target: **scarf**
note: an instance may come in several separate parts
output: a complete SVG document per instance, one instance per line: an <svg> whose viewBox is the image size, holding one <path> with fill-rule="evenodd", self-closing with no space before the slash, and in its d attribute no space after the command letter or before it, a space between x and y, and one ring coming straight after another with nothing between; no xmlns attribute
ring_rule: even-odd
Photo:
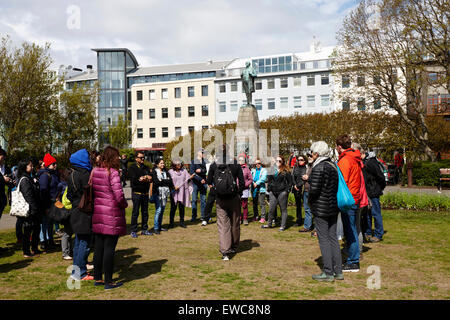
<svg viewBox="0 0 450 320"><path fill-rule="evenodd" d="M162 186L158 188L159 194L158 196L162 206L166 206L167 202L167 200L170 194L170 190L169 187L165 186ZM165 171L161 171L158 167L156 170L158 180L162 181L163 180L167 179L167 174Z"/></svg>

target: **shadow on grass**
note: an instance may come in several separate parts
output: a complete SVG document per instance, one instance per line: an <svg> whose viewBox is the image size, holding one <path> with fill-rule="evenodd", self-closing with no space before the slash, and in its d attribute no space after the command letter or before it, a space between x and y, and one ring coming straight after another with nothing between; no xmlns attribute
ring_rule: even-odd
<svg viewBox="0 0 450 320"><path fill-rule="evenodd" d="M248 251L255 247L260 247L260 245L258 242L254 241L251 239L248 239L240 241L239 246L237 250L238 253Z"/></svg>
<svg viewBox="0 0 450 320"><path fill-rule="evenodd" d="M25 259L24 257L24 260L22 260L12 263L8 263L0 265L0 273L7 273L14 270L22 269L27 267L31 264L32 260L33 259Z"/></svg>
<svg viewBox="0 0 450 320"><path fill-rule="evenodd" d="M141 263L134 263L137 259L141 258L141 255L135 254L138 248L127 248L129 249L120 250L116 251L115 255L116 263L115 271L119 272L119 277L120 281L125 282L129 282L135 280L143 279L148 277L153 274L160 272L162 267L168 260L164 259Z"/></svg>
<svg viewBox="0 0 450 320"><path fill-rule="evenodd" d="M321 256L316 259L315 260L315 261L320 268L321 269L323 269L323 261L322 256ZM341 255L342 263L344 264L348 257L344 250L341 250ZM364 253L372 249L363 245L362 253Z"/></svg>

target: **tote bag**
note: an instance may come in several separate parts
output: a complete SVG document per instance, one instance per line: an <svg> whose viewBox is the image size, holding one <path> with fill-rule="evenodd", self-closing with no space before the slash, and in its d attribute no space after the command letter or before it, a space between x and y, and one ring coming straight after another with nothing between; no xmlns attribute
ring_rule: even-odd
<svg viewBox="0 0 450 320"><path fill-rule="evenodd" d="M336 164L336 168L338 172L339 180L338 185L337 200L338 206L341 212L348 212L355 203L355 201L347 185L338 165Z"/></svg>
<svg viewBox="0 0 450 320"><path fill-rule="evenodd" d="M10 215L12 216L21 217L25 217L23 218L29 217L30 213L29 205L20 191L20 185L21 181L26 177L22 177L19 182L17 188L13 191L11 193L11 204Z"/></svg>

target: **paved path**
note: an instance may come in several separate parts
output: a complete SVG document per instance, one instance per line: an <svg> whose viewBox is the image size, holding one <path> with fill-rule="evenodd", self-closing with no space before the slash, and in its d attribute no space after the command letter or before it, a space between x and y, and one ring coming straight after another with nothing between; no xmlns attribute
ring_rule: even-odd
<svg viewBox="0 0 450 320"><path fill-rule="evenodd" d="M437 188L409 188L398 186L387 186L383 193L396 192L421 193L432 194L437 194ZM17 218L9 216L7 213L3 214L0 220L0 230L15 229L16 219ZM124 190L125 196L128 201L129 207L131 204L131 190L129 187L125 187ZM450 196L450 190L442 190L442 195Z"/></svg>

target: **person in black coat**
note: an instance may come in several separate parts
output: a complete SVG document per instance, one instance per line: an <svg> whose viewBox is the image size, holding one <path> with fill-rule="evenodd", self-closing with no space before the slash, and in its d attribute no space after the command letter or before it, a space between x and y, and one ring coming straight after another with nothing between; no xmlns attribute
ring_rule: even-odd
<svg viewBox="0 0 450 320"><path fill-rule="evenodd" d="M367 155L363 153L362 157L364 164L363 172L367 194L370 201L371 207L367 213L366 220L367 222L365 234L366 239L371 242L377 242L381 241L384 233L380 202L380 198L386 185L385 177L383 172L381 163L377 159L373 152L369 152ZM372 217L374 220L375 227L373 237L372 236Z"/></svg>
<svg viewBox="0 0 450 320"><path fill-rule="evenodd" d="M40 221L42 208L40 208L39 201L39 197L40 197L38 185L33 180L31 176L33 169L33 165L30 159L25 160L21 160L18 165L18 189L22 194L24 198L29 205L29 217L16 217L20 220L23 227L22 245L23 251L23 256L26 258L31 258L42 252L38 249L40 228ZM31 239L31 251L30 248L30 237Z"/></svg>
<svg viewBox="0 0 450 320"><path fill-rule="evenodd" d="M330 150L327 144L321 140L311 145L311 151L314 161L312 170L308 182L310 186L309 191L309 205L315 220L316 229L323 260L323 269L321 274L312 275L313 280L333 282L335 278L340 280L343 279L342 272L342 261L339 243L337 236L337 218L339 210L337 205L338 177L337 167L333 164L328 156Z"/></svg>
<svg viewBox="0 0 450 320"><path fill-rule="evenodd" d="M126 181L128 174L128 162L129 162L126 154L122 154L120 161L121 167L121 177L122 185L124 188L127 184L126 185Z"/></svg>
<svg viewBox="0 0 450 320"><path fill-rule="evenodd" d="M296 163L293 170L293 192L296 204L296 226L300 226L303 224L302 211L303 186L305 182L302 178L306 173L306 165L305 156L298 156Z"/></svg>

